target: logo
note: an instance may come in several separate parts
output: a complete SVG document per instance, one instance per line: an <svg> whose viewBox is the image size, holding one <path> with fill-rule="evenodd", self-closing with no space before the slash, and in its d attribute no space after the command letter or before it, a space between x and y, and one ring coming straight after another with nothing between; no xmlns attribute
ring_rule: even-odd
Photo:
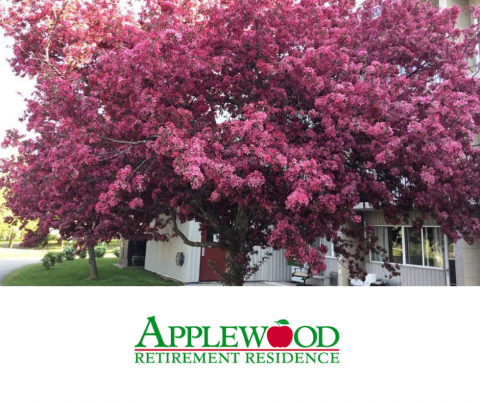
<svg viewBox="0 0 480 402"><path fill-rule="evenodd" d="M285 319L274 321L275 325L269 326L220 326L216 329L209 326L168 326L161 329L157 324L156 317L147 317L147 324L139 341L135 346L135 364L217 364L221 363L234 364L242 363L249 364L302 364L306 363L321 364L332 364L339 363L339 357L340 349L336 348L340 338L339 330L332 326L305 325L292 329L289 322Z"/></svg>
<svg viewBox="0 0 480 402"><path fill-rule="evenodd" d="M293 332L290 327L284 326L280 326L280 324L289 325L289 321L283 319L275 322L279 327L274 326L270 327L267 332L267 337L268 341L272 347L287 347L291 344L293 337Z"/></svg>

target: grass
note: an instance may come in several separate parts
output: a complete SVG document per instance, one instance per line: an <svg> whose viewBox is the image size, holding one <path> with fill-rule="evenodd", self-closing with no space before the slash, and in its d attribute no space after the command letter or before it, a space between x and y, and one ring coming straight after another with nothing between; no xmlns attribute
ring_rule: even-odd
<svg viewBox="0 0 480 402"><path fill-rule="evenodd" d="M41 264L30 265L12 272L4 279L2 284L6 286L171 286L180 285L179 283L163 279L150 272L137 268L121 269L113 265L118 262L118 258L104 258L96 260L100 279L96 280L89 280L89 265L87 259L78 259L61 263L57 263L47 271Z"/></svg>

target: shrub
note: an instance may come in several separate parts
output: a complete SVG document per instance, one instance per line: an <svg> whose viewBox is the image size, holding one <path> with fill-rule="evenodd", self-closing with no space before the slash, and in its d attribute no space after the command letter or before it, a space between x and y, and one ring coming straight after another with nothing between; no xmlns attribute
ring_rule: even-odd
<svg viewBox="0 0 480 402"><path fill-rule="evenodd" d="M115 247L113 250L113 254L117 257L120 257L120 247Z"/></svg>
<svg viewBox="0 0 480 402"><path fill-rule="evenodd" d="M56 254L56 260L58 263L62 263L64 258L65 258L65 256L64 252L60 252Z"/></svg>
<svg viewBox="0 0 480 402"><path fill-rule="evenodd" d="M85 250L79 250L77 254L78 254L78 255L81 259L85 259L87 256L87 251Z"/></svg>
<svg viewBox="0 0 480 402"><path fill-rule="evenodd" d="M42 263L45 269L48 270L49 270L52 265L51 260L49 259L44 259L46 258L42 259Z"/></svg>
<svg viewBox="0 0 480 402"><path fill-rule="evenodd" d="M63 253L66 259L69 260L74 260L75 258L75 251L74 247L70 246L68 246L64 248Z"/></svg>
<svg viewBox="0 0 480 402"><path fill-rule="evenodd" d="M59 236L57 235L52 234L48 234L46 238L47 241L58 241Z"/></svg>
<svg viewBox="0 0 480 402"><path fill-rule="evenodd" d="M97 258L103 258L106 252L106 247L102 246L98 246L94 248L95 256Z"/></svg>
<svg viewBox="0 0 480 402"><path fill-rule="evenodd" d="M50 269L50 267L54 266L56 261L56 254L52 252L49 252L45 254L42 260L42 263L46 270Z"/></svg>

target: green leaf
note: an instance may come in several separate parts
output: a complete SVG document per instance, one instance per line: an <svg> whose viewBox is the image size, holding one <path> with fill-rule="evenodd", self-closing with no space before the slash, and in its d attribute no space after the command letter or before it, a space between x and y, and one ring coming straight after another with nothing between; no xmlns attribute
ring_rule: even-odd
<svg viewBox="0 0 480 402"><path fill-rule="evenodd" d="M287 320L283 319L279 320L274 322L276 322L276 323L280 325L280 324L285 325L289 325L289 322Z"/></svg>

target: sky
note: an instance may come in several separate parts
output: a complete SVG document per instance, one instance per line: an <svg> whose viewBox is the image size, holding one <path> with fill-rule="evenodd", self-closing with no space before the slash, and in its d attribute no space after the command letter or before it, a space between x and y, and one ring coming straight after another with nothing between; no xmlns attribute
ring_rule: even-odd
<svg viewBox="0 0 480 402"><path fill-rule="evenodd" d="M24 100L25 97L29 97L34 88L34 81L27 78L21 78L16 76L13 72L7 60L13 56L12 48L7 47L13 44L13 40L4 36L4 31L0 28L0 89L1 93L0 98L0 143L4 139L6 130L16 128L22 133L26 133L26 126L18 120L22 116L26 106ZM4 157L12 154L13 150L0 148L0 157ZM132 3L134 11L139 12L141 5L141 1L134 0ZM8 4L11 0L0 0L0 4ZM125 7L129 4L128 0L122 0L121 2ZM19 96L18 92L23 94Z"/></svg>
<svg viewBox="0 0 480 402"><path fill-rule="evenodd" d="M25 107L24 98L29 96L32 92L34 87L34 81L27 78L21 78L16 76L13 72L7 60L8 58L12 57L12 49L7 47L14 42L8 38L5 38L3 30L0 30L0 89L1 93L0 98L0 141L4 139L6 130L16 128L21 132L26 133L26 129L24 124L18 121L23 114ZM0 149L0 157L4 157L12 153L12 149ZM18 95L19 91L22 95Z"/></svg>

